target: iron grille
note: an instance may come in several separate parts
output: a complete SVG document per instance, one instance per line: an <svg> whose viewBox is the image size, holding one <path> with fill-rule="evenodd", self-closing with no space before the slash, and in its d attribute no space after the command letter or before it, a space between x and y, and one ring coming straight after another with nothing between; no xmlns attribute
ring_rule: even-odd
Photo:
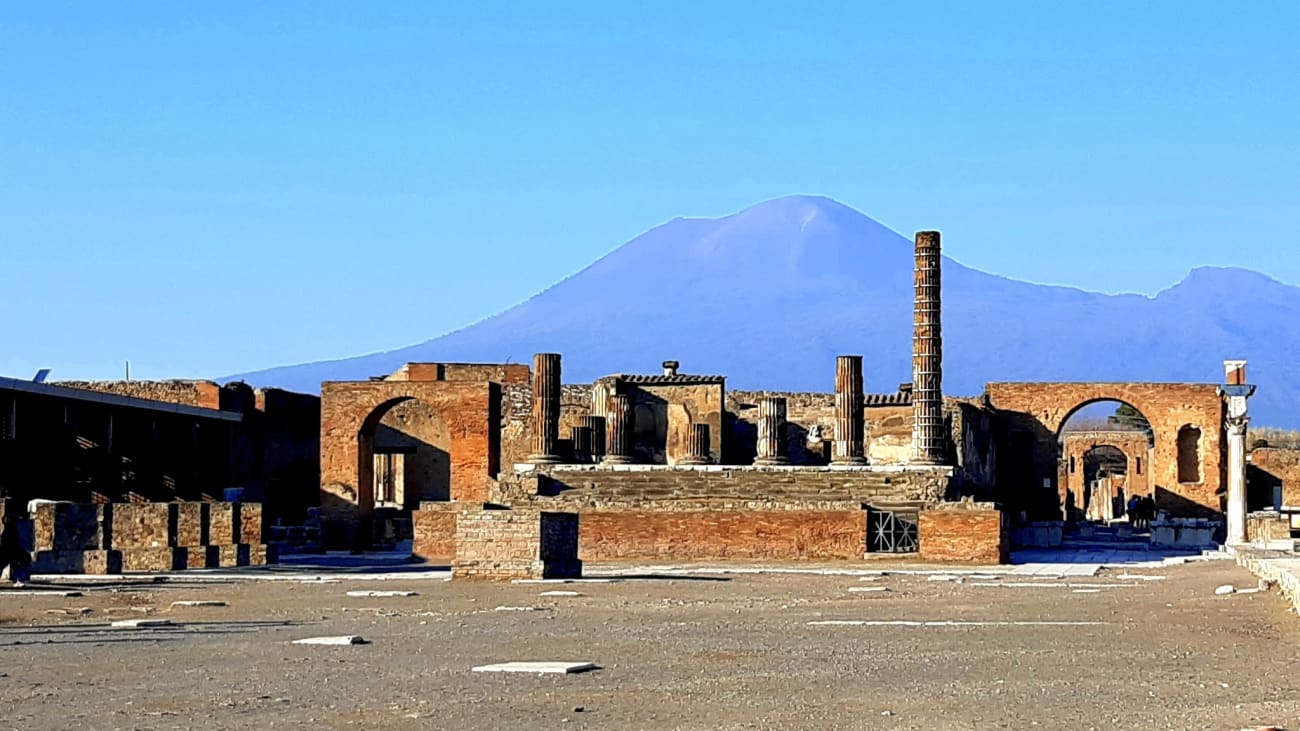
<svg viewBox="0 0 1300 731"><path fill-rule="evenodd" d="M883 553L914 553L919 550L918 527L918 518L915 512L897 512L877 510L871 510L867 513L869 518L868 543L868 552Z"/></svg>

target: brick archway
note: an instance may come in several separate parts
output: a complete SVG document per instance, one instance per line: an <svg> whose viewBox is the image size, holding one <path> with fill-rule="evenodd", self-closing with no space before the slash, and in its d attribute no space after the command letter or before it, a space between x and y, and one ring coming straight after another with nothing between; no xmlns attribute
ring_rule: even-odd
<svg viewBox="0 0 1300 731"><path fill-rule="evenodd" d="M1158 505L1176 515L1203 515L1222 512L1221 490L1224 483L1223 448L1224 402L1217 384L1129 383L989 383L984 391L989 402L998 412L1003 444L1026 445L1027 455L1011 455L1009 467L998 478L1008 503L1040 517L1059 511L1058 437L1070 416L1090 404L1102 401L1117 401L1131 405L1147 418L1154 434L1149 481ZM1180 482L1178 472L1178 431L1188 425L1201 429L1198 482Z"/></svg>
<svg viewBox="0 0 1300 731"><path fill-rule="evenodd" d="M1125 498L1135 495L1146 495L1152 492L1151 479L1153 450L1151 441L1144 432L1096 431L1063 431L1061 437L1060 477L1058 481L1058 494L1064 516L1069 517L1072 510L1081 512L1085 505L1084 496L1087 488L1085 464L1090 453L1105 448L1116 449L1126 460Z"/></svg>
<svg viewBox="0 0 1300 731"><path fill-rule="evenodd" d="M492 482L499 469L500 388L496 383L455 381L371 381L367 382L328 382L321 385L321 499L322 517L333 520L352 520L370 518L374 502L371 466L365 463L365 439L389 410L399 403L415 399L431 410L446 426L450 434L450 496L452 500L482 502L487 500Z"/></svg>

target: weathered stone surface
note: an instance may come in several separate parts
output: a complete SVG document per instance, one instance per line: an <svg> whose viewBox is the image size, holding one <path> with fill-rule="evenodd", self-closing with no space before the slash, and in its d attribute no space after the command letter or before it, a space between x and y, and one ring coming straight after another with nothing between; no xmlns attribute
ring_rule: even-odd
<svg viewBox="0 0 1300 731"><path fill-rule="evenodd" d="M208 508L209 516L209 545L226 545L239 543L241 535L239 503L218 502L209 504Z"/></svg>
<svg viewBox="0 0 1300 731"><path fill-rule="evenodd" d="M456 554L456 528L457 512L463 507L455 503L424 502L420 504L420 509L413 512L412 519L413 532L412 555L427 561L450 561Z"/></svg>
<svg viewBox="0 0 1300 731"><path fill-rule="evenodd" d="M833 463L837 464L852 465L865 464L865 429L863 409L864 389L861 355L837 356L834 399L835 408Z"/></svg>
<svg viewBox="0 0 1300 731"><path fill-rule="evenodd" d="M577 514L551 512L528 509L513 510L466 506L457 514L456 537L456 555L452 565L453 578L507 580L521 578L575 578L581 576L581 564L577 559L579 534Z"/></svg>
<svg viewBox="0 0 1300 731"><path fill-rule="evenodd" d="M635 427L631 400L626 394L612 394L607 398L606 414L607 440L605 462L609 464L627 464L633 462L633 431Z"/></svg>
<svg viewBox="0 0 1300 731"><path fill-rule="evenodd" d="M942 464L945 458L946 448L943 412L942 369L941 286L941 256L940 233L936 231L920 231L915 236L915 286L913 360L913 396L914 424L912 462L919 464Z"/></svg>
<svg viewBox="0 0 1300 731"><path fill-rule="evenodd" d="M995 564L1008 563L1010 544L1008 529L1001 510L991 507L969 506L960 505L941 509L922 510L919 515L918 532L920 558L932 561Z"/></svg>
<svg viewBox="0 0 1300 731"><path fill-rule="evenodd" d="M262 505L257 503L241 502L237 507L239 516L238 525L238 536L236 542L253 545L263 543L263 514Z"/></svg>
<svg viewBox="0 0 1300 731"><path fill-rule="evenodd" d="M209 543L209 508L207 503L193 502L175 503L176 524L173 545L180 546L202 546Z"/></svg>
<svg viewBox="0 0 1300 731"><path fill-rule="evenodd" d="M120 551L122 559L122 567L123 571L154 572L164 572L184 569L189 567L189 557L190 549L186 547L164 547L143 547L127 548Z"/></svg>
<svg viewBox="0 0 1300 731"><path fill-rule="evenodd" d="M787 464L789 460L786 454L786 402L784 398L770 396L759 400L757 454L754 464L767 466Z"/></svg>
<svg viewBox="0 0 1300 731"><path fill-rule="evenodd" d="M175 509L173 505L168 503L139 503L137 504L115 504L111 512L112 529L111 533L112 547L119 550L136 549L160 549L167 548L173 544L172 531ZM124 569L129 570L150 570L131 568L132 560L124 555Z"/></svg>
<svg viewBox="0 0 1300 731"><path fill-rule="evenodd" d="M534 463L557 463L562 461L557 448L559 436L561 389L561 355L554 353L539 353L534 356L533 365L533 451L527 460Z"/></svg>
<svg viewBox="0 0 1300 731"><path fill-rule="evenodd" d="M33 516L35 549L57 551L86 551L103 550L110 547L111 534L112 506L87 503L59 503L39 503Z"/></svg>
<svg viewBox="0 0 1300 731"><path fill-rule="evenodd" d="M37 550L33 556L32 574L120 574L123 569L121 552L113 550Z"/></svg>
<svg viewBox="0 0 1300 731"><path fill-rule="evenodd" d="M170 380L158 381L130 380L132 381L58 381L57 385L65 387L184 405L202 408L221 409L221 386L211 381Z"/></svg>

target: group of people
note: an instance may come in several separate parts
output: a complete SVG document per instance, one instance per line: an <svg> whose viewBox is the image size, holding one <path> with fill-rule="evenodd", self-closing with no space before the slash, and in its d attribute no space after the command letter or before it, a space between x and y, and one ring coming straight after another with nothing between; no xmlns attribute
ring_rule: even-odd
<svg viewBox="0 0 1300 731"><path fill-rule="evenodd" d="M1142 530L1149 529L1151 520L1155 518L1156 508L1156 503L1150 495L1143 496L1133 495L1129 499L1126 507L1129 521L1133 528Z"/></svg>

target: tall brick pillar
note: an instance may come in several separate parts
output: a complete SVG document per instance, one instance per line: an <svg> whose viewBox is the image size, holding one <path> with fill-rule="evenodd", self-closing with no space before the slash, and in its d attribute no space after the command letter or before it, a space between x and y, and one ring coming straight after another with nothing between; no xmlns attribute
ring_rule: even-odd
<svg viewBox="0 0 1300 731"><path fill-rule="evenodd" d="M835 397L834 449L832 463L838 465L865 465L867 461L865 455L864 391L861 355L838 356L836 362Z"/></svg>
<svg viewBox="0 0 1300 731"><path fill-rule="evenodd" d="M629 464L633 462L633 440L634 414L630 397L625 394L610 395L607 401L606 424L607 435L605 462L609 464Z"/></svg>
<svg viewBox="0 0 1300 731"><path fill-rule="evenodd" d="M787 403L785 397L768 397L760 398L758 405L759 411L757 452L756 465L783 465L789 463L785 452L785 441L784 437L787 411Z"/></svg>
<svg viewBox="0 0 1300 731"><path fill-rule="evenodd" d="M689 448L688 455L677 463L683 465L703 465L711 463L710 448L710 428L708 424L693 423L689 437Z"/></svg>
<svg viewBox="0 0 1300 731"><path fill-rule="evenodd" d="M534 464L550 464L562 462L562 458L558 453L561 388L561 355L553 353L539 353L534 356L532 389L533 403L533 453L526 459Z"/></svg>
<svg viewBox="0 0 1300 731"><path fill-rule="evenodd" d="M913 401L914 417L912 462L918 464L942 464L945 457L945 445L943 415L941 310L941 256L940 233L936 231L920 231L915 236L915 286L913 364Z"/></svg>
<svg viewBox="0 0 1300 731"><path fill-rule="evenodd" d="M591 456L593 462L600 462L604 457L606 449L606 421L604 416L583 416L582 425L591 431Z"/></svg>

